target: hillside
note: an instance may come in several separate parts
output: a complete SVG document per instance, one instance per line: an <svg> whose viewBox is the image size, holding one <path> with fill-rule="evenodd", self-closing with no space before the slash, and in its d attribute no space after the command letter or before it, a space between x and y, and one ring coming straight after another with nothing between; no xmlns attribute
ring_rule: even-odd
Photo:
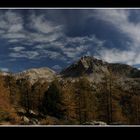
<svg viewBox="0 0 140 140"><path fill-rule="evenodd" d="M90 82L101 83L105 77L114 76L112 77L117 77L118 83L120 82L123 84L125 84L125 81L135 81L135 79L140 80L140 70L137 69L125 64L113 63L108 63L104 61L97 59L93 57L87 56L85 56L83 57L73 64L69 66L60 72L62 78L69 79L73 80L83 76L87 78ZM127 86L126 84L125 86Z"/></svg>
<svg viewBox="0 0 140 140"><path fill-rule="evenodd" d="M125 64L113 63L108 63L90 56L85 56L70 66L63 70L60 74L64 76L65 77L77 77L85 75L98 74L106 74L112 72L115 76L116 74L121 77L123 77L122 76L130 78L140 78L140 70L137 69Z"/></svg>
<svg viewBox="0 0 140 140"><path fill-rule="evenodd" d="M46 67L47 68L34 68L26 70L22 72L17 73L13 76L15 76L17 80L23 79L27 79L28 80L33 84L37 81L39 80L42 81L46 81L50 82L53 81L54 77L55 79L56 73L54 71Z"/></svg>
<svg viewBox="0 0 140 140"><path fill-rule="evenodd" d="M70 66L61 71L60 74L57 74L52 70L48 68L35 68L31 69L18 73L14 74L6 73L1 73L1 77L0 81L3 82L2 86L0 87L1 91L0 96L2 97L0 102L1 107L6 109L7 111L7 107L10 114L13 109L12 114L18 118L14 121L10 121L13 119L6 120L5 118L5 123L25 125L23 124L38 124L42 125L47 124L68 124L72 125L77 124L83 125L84 124L88 124L92 125L99 124L140 124L140 96L139 92L140 90L139 86L140 82L140 70L139 70L128 65L116 63L113 64L99 60L93 57L85 56ZM3 116L1 116L0 124L3 124ZM3 93L5 97L3 97Z"/></svg>

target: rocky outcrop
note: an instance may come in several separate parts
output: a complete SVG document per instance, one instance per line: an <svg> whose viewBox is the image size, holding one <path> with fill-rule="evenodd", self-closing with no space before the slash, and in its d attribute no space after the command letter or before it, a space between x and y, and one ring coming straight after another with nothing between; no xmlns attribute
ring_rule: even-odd
<svg viewBox="0 0 140 140"><path fill-rule="evenodd" d="M105 75L110 74L110 73L116 76L122 77L133 78L140 78L140 70L138 70L138 69L125 64L113 63L108 63L90 56L85 56L83 57L75 63L63 70L60 74L64 77L73 77L73 78L81 76L90 76L90 78L101 77Z"/></svg>
<svg viewBox="0 0 140 140"><path fill-rule="evenodd" d="M21 108L17 110L17 114L20 116L21 120L21 125L39 125L40 124L40 120L43 118L45 117L43 116L42 115L38 113L33 111L34 110L29 110L29 111L28 113L25 109Z"/></svg>
<svg viewBox="0 0 140 140"><path fill-rule="evenodd" d="M30 81L31 84L33 84L37 81L39 80L41 81L45 81L49 82L54 81L52 80L56 77L56 73L52 70L48 68L35 68L37 69L33 68L35 69L31 69L18 73L16 73L15 76L17 80L24 79L25 79L29 81Z"/></svg>
<svg viewBox="0 0 140 140"><path fill-rule="evenodd" d="M65 77L78 77L86 74L89 75L95 73L93 74L97 73L101 73L107 70L107 67L106 62L101 61L103 60L99 60L93 57L85 56L83 57L78 61L62 71L60 74Z"/></svg>
<svg viewBox="0 0 140 140"><path fill-rule="evenodd" d="M89 121L91 122L86 122L82 124L85 125L92 125L105 126L107 125L107 123L102 121Z"/></svg>

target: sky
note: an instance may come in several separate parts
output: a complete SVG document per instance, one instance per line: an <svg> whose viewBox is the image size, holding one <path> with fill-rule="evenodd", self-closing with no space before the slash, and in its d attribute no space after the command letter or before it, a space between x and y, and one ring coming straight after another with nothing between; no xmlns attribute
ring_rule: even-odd
<svg viewBox="0 0 140 140"><path fill-rule="evenodd" d="M140 68L140 9L0 9L0 69L3 71L19 72L31 68L48 67L58 72L71 64L76 61L83 56L93 56L99 59L112 63L121 63L130 65L135 67Z"/></svg>

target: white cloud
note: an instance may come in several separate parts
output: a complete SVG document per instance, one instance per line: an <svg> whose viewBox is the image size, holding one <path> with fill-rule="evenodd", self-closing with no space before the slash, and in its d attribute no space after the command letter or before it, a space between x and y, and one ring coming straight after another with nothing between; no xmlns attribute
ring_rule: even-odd
<svg viewBox="0 0 140 140"><path fill-rule="evenodd" d="M15 52L19 52L25 49L25 47L14 47L12 48L9 49L12 50Z"/></svg>
<svg viewBox="0 0 140 140"><path fill-rule="evenodd" d="M25 39L27 38L25 34L19 33L6 33L5 35L4 33L2 37L6 39ZM19 40L19 41L20 41L21 40Z"/></svg>
<svg viewBox="0 0 140 140"><path fill-rule="evenodd" d="M66 37L65 40L66 40L64 44L64 46L60 46L60 48L66 56L72 59L74 59L78 57L83 53L87 53L85 52L89 50L92 51L94 50L95 51L101 48L102 48L102 45L103 47L105 41L97 39L93 34L92 36L76 37ZM70 44L70 46L74 45L74 47L66 47L66 45L67 45Z"/></svg>
<svg viewBox="0 0 140 140"><path fill-rule="evenodd" d="M0 68L1 71L5 72L9 72L9 69L7 68Z"/></svg>
<svg viewBox="0 0 140 140"><path fill-rule="evenodd" d="M31 50L26 49L23 47L16 47L10 48L11 52L10 51L9 56L12 58L20 58L37 59L45 57L47 57L51 59L55 59L66 60L67 58L74 59L84 52L90 47L93 48L90 45L94 43L99 47L103 45L103 41L98 40L95 36L93 36L87 37L89 36L81 37L68 37L64 34L63 29L65 28L61 24L57 24L45 18L45 14L35 15L33 12L32 14L28 16L28 23L25 23L24 19L20 13L11 11L12 10L8 10L7 12L0 13L0 26L1 30L0 35L1 38L7 39L8 43L11 44L20 43L21 46L26 45L31 46L30 48ZM29 29L34 29L34 32L30 31L31 30L26 30L24 25L27 25ZM67 47L67 45L75 45L72 47ZM54 50L48 50L48 48L54 48ZM33 46L35 43L39 44L40 45ZM56 51L59 49L61 51Z"/></svg>
<svg viewBox="0 0 140 140"><path fill-rule="evenodd" d="M126 23L127 19L128 21L129 12L128 10L124 10L120 9L119 10L115 9L98 9L100 10L95 10L95 13L91 13L89 16L89 17L92 16L96 17L97 18L111 23L119 26L123 26L119 24L122 23Z"/></svg>
<svg viewBox="0 0 140 140"><path fill-rule="evenodd" d="M11 57L16 58L21 58L34 59L38 59L39 53L36 51L22 51L18 52L12 52L8 55Z"/></svg>
<svg viewBox="0 0 140 140"><path fill-rule="evenodd" d="M122 51L115 49L104 49L100 51L100 54L103 60L104 59L106 61L111 63L118 62L126 63L131 65L131 64L135 63L133 60L133 59L135 56L135 52L131 51Z"/></svg>
<svg viewBox="0 0 140 140"><path fill-rule="evenodd" d="M34 50L35 49L42 54L42 58L44 54L44 58L45 57L47 56L51 58L56 59L67 60L63 57L67 57L71 59L72 60L79 57L82 53L86 53L87 50L94 51L92 50L100 49L103 45L104 43L105 42L98 39L93 35L88 37L89 36L79 37L68 37L64 35L60 36L58 36L62 39L55 41L57 40L46 43L41 44L34 46ZM53 50L49 51L50 48L55 50ZM57 51L58 50L60 51Z"/></svg>
<svg viewBox="0 0 140 140"><path fill-rule="evenodd" d="M62 69L63 68L59 65L55 65L52 67L54 70L58 70L58 71Z"/></svg>
<svg viewBox="0 0 140 140"><path fill-rule="evenodd" d="M13 58L22 58L33 59L48 58L53 59L57 59L59 58L60 60L63 59L63 58L59 52L52 51L46 50L41 50L43 49L39 50L33 50L35 51L30 50L32 51L26 50L28 51L24 50L26 48L22 47L13 47L15 48L11 48L12 52L10 52L9 56Z"/></svg>
<svg viewBox="0 0 140 140"><path fill-rule="evenodd" d="M31 27L43 33L48 33L57 32L61 30L62 28L61 27L63 26L59 25L56 25L50 21L46 20L44 15L40 15L36 16L37 15L33 14L30 16L31 22L31 24L30 22Z"/></svg>
<svg viewBox="0 0 140 140"><path fill-rule="evenodd" d="M1 29L0 32L0 34L4 34L5 32L5 31Z"/></svg>
<svg viewBox="0 0 140 140"><path fill-rule="evenodd" d="M61 58L61 54L58 52L46 50L43 50L42 53L41 57L42 55L42 57L46 57L46 56L51 59L56 59Z"/></svg>
<svg viewBox="0 0 140 140"><path fill-rule="evenodd" d="M96 18L111 25L130 38L130 42L127 42L128 46L127 50L111 49L107 49L103 47L105 41L99 39L94 36L74 37L68 37L64 34L62 25L56 24L46 19L44 14L37 15L33 14L29 17L29 28L36 30L33 32L25 29L23 25L26 24L21 15L16 12L9 10L5 12L0 13L0 37L8 40L9 44L16 43L20 43L22 45L32 45L37 42L40 45L33 46L30 51L25 49L23 47L15 47L11 48L11 51L9 55L12 58L21 58L36 59L48 57L48 58L53 59L67 60L66 56L72 60L78 58L82 53L87 52L87 55L92 55L93 50L97 51L101 57L103 59L109 62L120 62L129 64L133 65L136 64L140 64L140 22L134 23L132 21L130 22L129 18L131 10L120 10L101 9L90 12L89 16ZM55 48L60 50L60 52L55 50L46 50L49 48ZM72 46L71 48L67 45Z"/></svg>
<svg viewBox="0 0 140 140"><path fill-rule="evenodd" d="M129 18L131 10L114 10L116 9L112 10L107 9L105 10L97 10L95 16L95 17L107 22L108 22L113 25L128 36L135 42L140 43L140 31L139 33L140 27L140 23L135 23L129 20Z"/></svg>
<svg viewBox="0 0 140 140"><path fill-rule="evenodd" d="M7 41L10 43L18 43L19 41L19 39L14 39L12 38Z"/></svg>
<svg viewBox="0 0 140 140"><path fill-rule="evenodd" d="M31 17L29 14L29 20L26 24L21 14L17 12L13 12L12 10L9 10L5 12L0 12L0 37L6 39L10 43L19 43L17 42L24 44L27 42L31 44L36 43L34 42L41 43L47 43L55 40L62 34L63 26L61 25L55 24L52 22L46 19L45 20L44 14L36 16L35 14L31 14ZM24 27L26 27L23 25L27 25L29 29L30 28L35 30L35 32L30 31L25 29ZM21 40L16 40L19 39Z"/></svg>
<svg viewBox="0 0 140 140"><path fill-rule="evenodd" d="M13 32L11 33L17 32L22 30L23 28L22 24L15 24L10 27L8 32Z"/></svg>
<svg viewBox="0 0 140 140"><path fill-rule="evenodd" d="M129 20L129 18L131 10L125 10L107 9L101 9L96 11L95 13L90 15L91 16L92 16L103 21L104 22L106 22L112 25L121 32L123 33L130 38L131 42L130 44L130 41L127 47L127 51L125 50L113 49L107 50L109 49L104 49L100 51L99 52L102 58L103 58L107 61L112 62L121 62L133 65L136 64L140 64L140 27L140 22L136 23L133 22Z"/></svg>
<svg viewBox="0 0 140 140"><path fill-rule="evenodd" d="M61 36L61 33L53 33L48 35L46 34L32 33L28 33L27 39L31 42L45 43L48 43L54 41L59 37Z"/></svg>
<svg viewBox="0 0 140 140"><path fill-rule="evenodd" d="M14 12L10 10L9 10L5 12L1 12L0 15L0 28L1 28L8 31L9 32L17 32L22 30L23 26L23 20L21 16L22 15L20 15L16 12Z"/></svg>

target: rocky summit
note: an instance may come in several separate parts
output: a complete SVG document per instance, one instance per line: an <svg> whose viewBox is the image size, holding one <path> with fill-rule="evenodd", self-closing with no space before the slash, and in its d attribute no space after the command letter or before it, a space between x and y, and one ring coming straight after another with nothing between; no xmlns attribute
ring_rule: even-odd
<svg viewBox="0 0 140 140"><path fill-rule="evenodd" d="M42 81L46 81L50 82L54 79L56 75L55 71L52 70L46 67L44 68L34 68L26 70L22 72L18 73L15 74L16 79L19 79L17 80L22 79L28 79L26 80L30 81L30 83L34 84L35 82L39 80Z"/></svg>
<svg viewBox="0 0 140 140"><path fill-rule="evenodd" d="M96 73L101 73L107 71L107 63L102 61L103 60L99 60L93 57L85 56L83 57L79 60L67 68L62 71L61 74L65 77L76 77L81 76L86 74L89 75L93 73L95 74Z"/></svg>
<svg viewBox="0 0 140 140"><path fill-rule="evenodd" d="M93 78L102 77L110 73L111 73L116 76L120 77L135 78L139 78L140 76L140 70L131 66L125 64L115 63L108 63L104 61L97 59L93 57L87 56L85 56L70 66L63 70L62 71L60 74L64 77L75 77L86 76L93 79L94 80L98 80Z"/></svg>

